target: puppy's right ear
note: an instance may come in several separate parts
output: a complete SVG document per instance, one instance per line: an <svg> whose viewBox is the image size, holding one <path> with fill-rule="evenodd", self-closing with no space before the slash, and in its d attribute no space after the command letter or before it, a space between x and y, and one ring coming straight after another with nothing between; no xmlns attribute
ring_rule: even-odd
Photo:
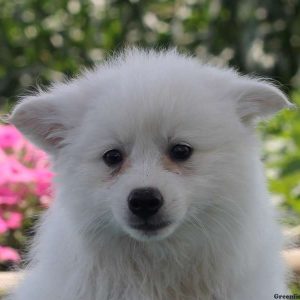
<svg viewBox="0 0 300 300"><path fill-rule="evenodd" d="M63 97L64 96L71 96L69 95L57 95L54 93L40 93L39 95L26 97L17 104L8 120L8 121L14 125L33 143L50 154L54 154L66 144L66 137L70 129L76 126L80 113L83 113L78 101L73 103Z"/></svg>

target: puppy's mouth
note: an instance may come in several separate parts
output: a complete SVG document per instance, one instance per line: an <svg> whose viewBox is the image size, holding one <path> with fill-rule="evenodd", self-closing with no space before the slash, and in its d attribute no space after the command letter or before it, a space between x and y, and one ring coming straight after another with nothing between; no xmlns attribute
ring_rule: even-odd
<svg viewBox="0 0 300 300"><path fill-rule="evenodd" d="M160 222L158 223L153 223L148 221L144 221L146 222L135 224L131 224L131 228L145 232L149 233L154 232L155 232L164 228L171 224L171 222L167 221Z"/></svg>
<svg viewBox="0 0 300 300"><path fill-rule="evenodd" d="M172 234L176 227L172 221L168 220L162 220L157 218L151 219L147 220L132 220L128 223L129 227L127 231L131 237L137 240L145 242L155 241L159 241L165 239L171 234Z"/></svg>

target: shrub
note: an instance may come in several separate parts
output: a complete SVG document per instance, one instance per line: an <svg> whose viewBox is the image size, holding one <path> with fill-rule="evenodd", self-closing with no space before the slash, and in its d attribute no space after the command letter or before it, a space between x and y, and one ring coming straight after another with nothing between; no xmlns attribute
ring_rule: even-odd
<svg viewBox="0 0 300 300"><path fill-rule="evenodd" d="M31 235L30 231L39 211L50 204L52 200L51 182L53 175L49 169L49 161L45 153L39 150L22 137L15 127L8 125L0 125L0 225L0 269L4 269L13 263L18 263L20 260L20 253L28 235Z"/></svg>

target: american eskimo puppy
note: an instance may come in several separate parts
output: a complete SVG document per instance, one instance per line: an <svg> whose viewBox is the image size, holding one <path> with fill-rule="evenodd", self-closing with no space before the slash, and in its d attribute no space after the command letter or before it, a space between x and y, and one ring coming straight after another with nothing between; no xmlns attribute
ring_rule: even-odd
<svg viewBox="0 0 300 300"><path fill-rule="evenodd" d="M41 219L30 254L30 262L23 282L10 297L14 300L262 300L273 299L273 294L286 292L285 270L281 257L282 239L273 208L270 203L263 172L254 125L258 119L269 116L290 105L284 94L268 81L240 75L232 69L224 69L203 63L172 50L160 52L130 49L70 81L55 84L48 89L26 97L14 108L10 120L27 138L51 155L55 174L56 199L51 207Z"/></svg>

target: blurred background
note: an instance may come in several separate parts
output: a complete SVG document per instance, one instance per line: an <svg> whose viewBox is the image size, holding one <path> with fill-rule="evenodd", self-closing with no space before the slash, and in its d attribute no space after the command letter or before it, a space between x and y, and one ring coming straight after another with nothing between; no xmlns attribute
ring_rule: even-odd
<svg viewBox="0 0 300 300"><path fill-rule="evenodd" d="M136 45L147 47L163 48L176 46L179 50L220 65L234 66L239 71L272 78L291 99L296 104L300 104L300 0L245 0L241 1L227 0L139 0L0 0L0 113L6 113L17 100L19 95L39 85L46 85L52 81L75 75L83 66L88 67L101 62L109 55L127 45ZM19 264L24 246L33 232L32 226L35 222L39 212L49 206L52 198L51 183L52 174L49 169L47 157L20 136L13 126L0 125L0 271L6 271L14 265ZM300 114L297 109L283 112L269 122L260 124L259 131L265 141L262 156L267 166L266 173L272 193L272 201L281 209L283 226L288 239L294 242L293 248L300 245ZM288 255L289 263L300 273L300 260L297 255L299 250L293 250L292 256ZM8 287L14 280L7 271L5 280L0 276L0 290ZM293 291L297 291L297 277L291 287Z"/></svg>

